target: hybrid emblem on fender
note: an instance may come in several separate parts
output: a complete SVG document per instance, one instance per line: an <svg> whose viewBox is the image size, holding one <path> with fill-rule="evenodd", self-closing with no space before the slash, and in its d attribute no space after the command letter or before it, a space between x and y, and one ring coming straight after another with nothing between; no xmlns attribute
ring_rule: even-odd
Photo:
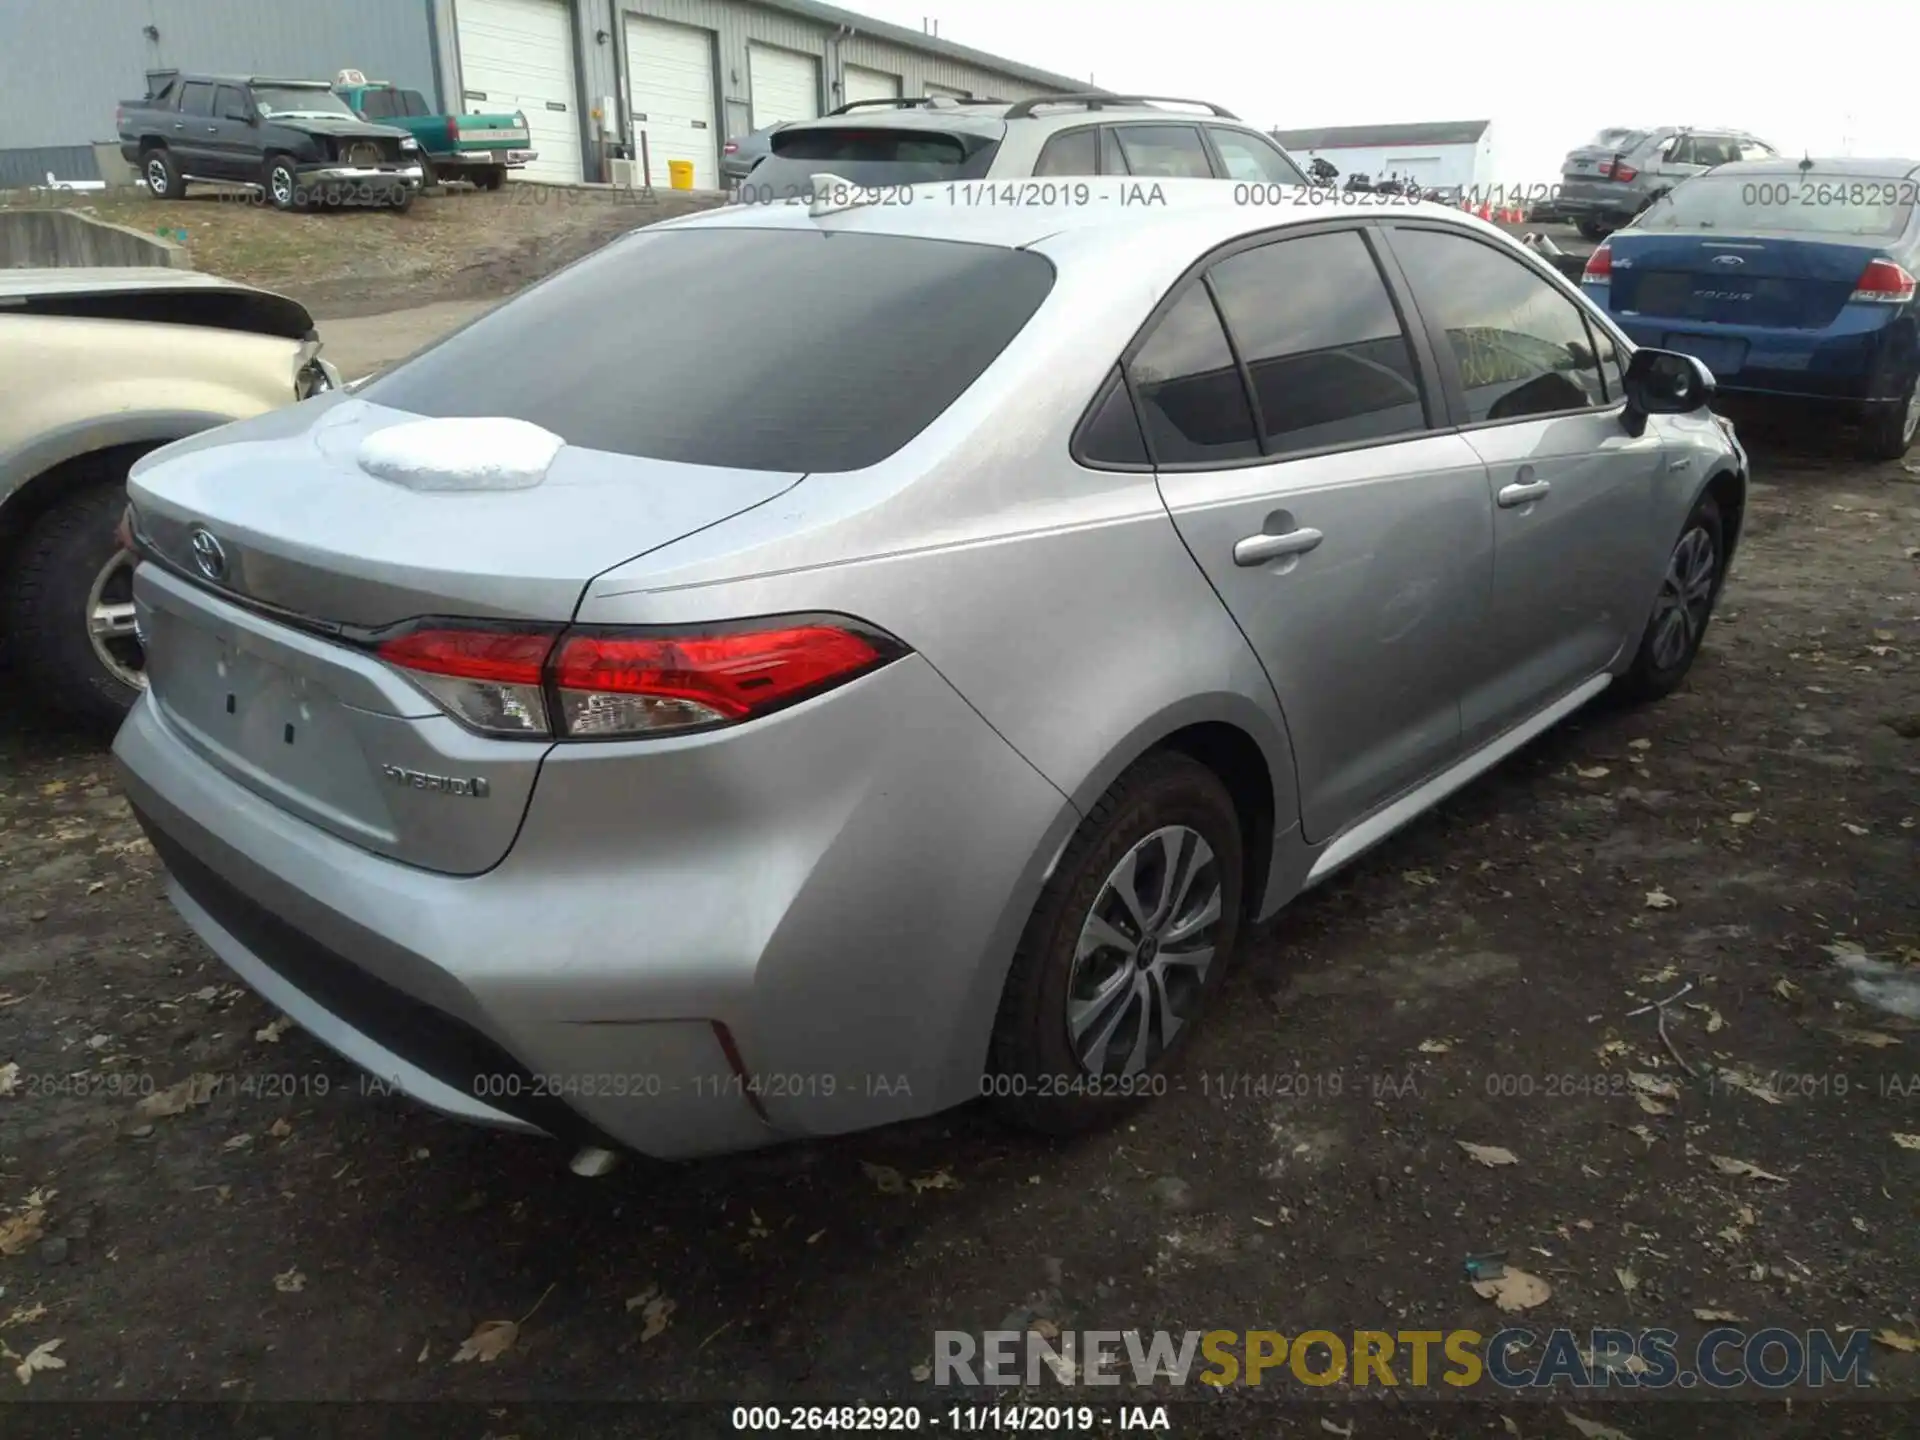
<svg viewBox="0 0 1920 1440"><path fill-rule="evenodd" d="M206 578L216 581L223 580L227 573L227 558L224 548L216 537L205 528L196 528L190 534L190 545L196 566Z"/></svg>
<svg viewBox="0 0 1920 1440"><path fill-rule="evenodd" d="M489 781L480 777L452 777L422 772L391 764L385 764L381 767L384 775L396 784L410 788L475 798L487 798L490 793Z"/></svg>

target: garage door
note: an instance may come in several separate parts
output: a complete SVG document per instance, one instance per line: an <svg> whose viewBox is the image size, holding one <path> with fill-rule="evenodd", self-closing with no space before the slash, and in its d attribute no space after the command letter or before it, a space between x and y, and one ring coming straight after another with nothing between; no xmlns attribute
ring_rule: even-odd
<svg viewBox="0 0 1920 1440"><path fill-rule="evenodd" d="M463 112L523 112L529 121L530 143L540 158L512 174L542 181L575 182L582 180L580 109L576 87L569 8L565 0L458 0L457 17Z"/></svg>
<svg viewBox="0 0 1920 1440"><path fill-rule="evenodd" d="M775 122L791 122L815 118L819 113L819 72L817 58L761 45L751 45L749 49L750 90L753 128L757 130Z"/></svg>
<svg viewBox="0 0 1920 1440"><path fill-rule="evenodd" d="M901 93L901 83L899 77L877 70L848 64L843 71L843 101L847 103L858 101L897 98Z"/></svg>
<svg viewBox="0 0 1920 1440"><path fill-rule="evenodd" d="M626 24L630 108L635 134L635 160L639 159L639 136L646 135L646 160L653 185L665 187L670 181L669 160L686 160L694 165L693 183L696 189L719 189L714 132L716 110L712 34L707 30L629 15Z"/></svg>
<svg viewBox="0 0 1920 1440"><path fill-rule="evenodd" d="M1393 176L1414 181L1424 185L1438 185L1444 179L1445 165L1441 157L1431 156L1388 157L1383 166L1384 176Z"/></svg>
<svg viewBox="0 0 1920 1440"><path fill-rule="evenodd" d="M965 101L971 98L968 92L934 84L928 83L923 87L927 96L942 96L957 100Z"/></svg>

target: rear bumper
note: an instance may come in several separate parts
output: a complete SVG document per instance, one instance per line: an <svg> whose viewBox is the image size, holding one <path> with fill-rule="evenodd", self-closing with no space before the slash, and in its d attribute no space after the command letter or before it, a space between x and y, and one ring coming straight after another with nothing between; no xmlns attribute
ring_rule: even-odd
<svg viewBox="0 0 1920 1440"><path fill-rule="evenodd" d="M444 153L431 156L436 167L442 170L465 169L521 168L538 159L538 151L522 148L485 151L477 150Z"/></svg>
<svg viewBox="0 0 1920 1440"><path fill-rule="evenodd" d="M1846 404L1865 409L1902 402L1920 360L1915 318L1906 315L1876 328L1854 328L1845 317L1830 331L1770 331L1610 314L1637 345L1659 348L1684 348L1692 336L1718 347L1730 343L1743 347L1739 365L1715 369L1716 389L1731 395L1759 395Z"/></svg>
<svg viewBox="0 0 1920 1440"><path fill-rule="evenodd" d="M1558 212L1574 219L1589 218L1627 219L1636 214L1646 198L1630 188L1591 180L1563 176L1553 207Z"/></svg>
<svg viewBox="0 0 1920 1440"><path fill-rule="evenodd" d="M135 707L114 745L126 792L168 868L170 897L186 921L233 970L316 1037L383 1082L462 1119L681 1159L878 1125L932 1112L975 1097L1004 972L1049 860L1078 820L1071 807L918 657L909 657L833 694L733 731L616 747L559 747L545 764L518 842L495 870L473 877L444 876L381 858L292 817L197 758L150 694Z"/></svg>

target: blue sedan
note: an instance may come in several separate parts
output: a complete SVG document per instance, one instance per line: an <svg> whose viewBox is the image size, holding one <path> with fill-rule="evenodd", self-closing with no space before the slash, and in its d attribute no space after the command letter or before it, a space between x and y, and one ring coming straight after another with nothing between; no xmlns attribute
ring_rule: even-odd
<svg viewBox="0 0 1920 1440"><path fill-rule="evenodd" d="M1723 395L1818 401L1860 425L1862 454L1873 459L1899 459L1912 445L1920 425L1920 310L1915 277L1920 265L1920 163L1912 160L1812 159L1727 164L1681 183L1593 253L1581 282L1640 345L1689 353L1709 366Z"/></svg>

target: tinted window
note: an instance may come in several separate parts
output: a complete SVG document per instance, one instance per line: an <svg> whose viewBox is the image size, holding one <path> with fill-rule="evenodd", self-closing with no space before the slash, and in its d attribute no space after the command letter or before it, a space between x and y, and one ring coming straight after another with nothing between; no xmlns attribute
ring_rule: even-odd
<svg viewBox="0 0 1920 1440"><path fill-rule="evenodd" d="M1734 157L1732 140L1728 137L1695 135L1693 139L1692 163L1708 166L1715 166L1729 162Z"/></svg>
<svg viewBox="0 0 1920 1440"><path fill-rule="evenodd" d="M413 117L427 116L434 113L424 97L420 92L408 90L400 93L403 103L401 113Z"/></svg>
<svg viewBox="0 0 1920 1440"><path fill-rule="evenodd" d="M1423 431L1426 424L1413 356L1384 284L1362 237L1351 231L1277 242L1231 256L1213 267L1210 277L1237 350L1250 373L1267 451L1277 453L1375 440Z"/></svg>
<svg viewBox="0 0 1920 1440"><path fill-rule="evenodd" d="M1227 462L1260 454L1245 389L1212 300L1204 286L1193 285L1162 318L1130 366L1130 374L1140 406L1140 420L1154 459L1163 463Z"/></svg>
<svg viewBox="0 0 1920 1440"><path fill-rule="evenodd" d="M1101 174L1124 175L1129 173L1128 164L1119 144L1116 132L1112 127L1104 127L1100 133Z"/></svg>
<svg viewBox="0 0 1920 1440"><path fill-rule="evenodd" d="M1605 394L1583 316L1575 303L1518 260L1473 239L1435 231L1399 230L1393 234L1393 247L1413 285L1424 316L1443 330L1459 370L1472 421L1499 421L1605 404Z"/></svg>
<svg viewBox="0 0 1920 1440"><path fill-rule="evenodd" d="M243 92L237 88L228 86L219 86L215 98L215 115L224 118L242 118L248 114L248 106Z"/></svg>
<svg viewBox="0 0 1920 1440"><path fill-rule="evenodd" d="M371 119L384 119L396 115L393 92L381 90L368 90L361 92L359 109L364 117Z"/></svg>
<svg viewBox="0 0 1920 1440"><path fill-rule="evenodd" d="M835 127L784 129L773 135L771 155L754 168L749 198L759 203L809 195L815 173L829 172L857 185L872 187L921 184L984 176L998 143L986 137L919 128Z"/></svg>
<svg viewBox="0 0 1920 1440"><path fill-rule="evenodd" d="M695 464L770 470L835 472L873 465L912 439L986 369L1032 316L1054 282L1050 263L1032 252L917 238L785 229L639 231L559 273L371 383L361 394L371 402L434 417L506 415L538 423L577 446Z"/></svg>
<svg viewBox="0 0 1920 1440"><path fill-rule="evenodd" d="M1306 178L1277 147L1248 132L1221 127L1209 127L1208 131L1228 176L1234 180L1255 183L1272 183L1303 186L1309 183Z"/></svg>
<svg viewBox="0 0 1920 1440"><path fill-rule="evenodd" d="M1749 173L1743 174L1707 174L1678 185L1635 220L1635 230L1709 230L1737 234L1758 231L1873 237L1897 236L1905 229L1920 193L1920 180L1885 177Z"/></svg>
<svg viewBox="0 0 1920 1440"><path fill-rule="evenodd" d="M1047 141L1035 165L1034 174L1038 176L1090 176L1098 173L1098 132L1091 128L1058 133Z"/></svg>
<svg viewBox="0 0 1920 1440"><path fill-rule="evenodd" d="M1197 127L1166 125L1129 125L1114 127L1130 173L1138 176L1211 178L1213 172Z"/></svg>
<svg viewBox="0 0 1920 1440"><path fill-rule="evenodd" d="M1078 447L1081 457L1089 463L1104 464L1145 464L1148 459L1144 438L1130 395L1117 370L1110 379L1103 399L1081 430Z"/></svg>
<svg viewBox="0 0 1920 1440"><path fill-rule="evenodd" d="M1608 401L1618 401L1624 397L1624 360L1612 337L1600 324L1588 319L1588 331L1601 366Z"/></svg>
<svg viewBox="0 0 1920 1440"><path fill-rule="evenodd" d="M176 79L168 79L156 89L152 88L150 81L150 101L158 105L168 103L172 97L177 81Z"/></svg>
<svg viewBox="0 0 1920 1440"><path fill-rule="evenodd" d="M213 112L213 85L205 82L188 82L183 86L181 108L182 113L199 116L210 116Z"/></svg>

